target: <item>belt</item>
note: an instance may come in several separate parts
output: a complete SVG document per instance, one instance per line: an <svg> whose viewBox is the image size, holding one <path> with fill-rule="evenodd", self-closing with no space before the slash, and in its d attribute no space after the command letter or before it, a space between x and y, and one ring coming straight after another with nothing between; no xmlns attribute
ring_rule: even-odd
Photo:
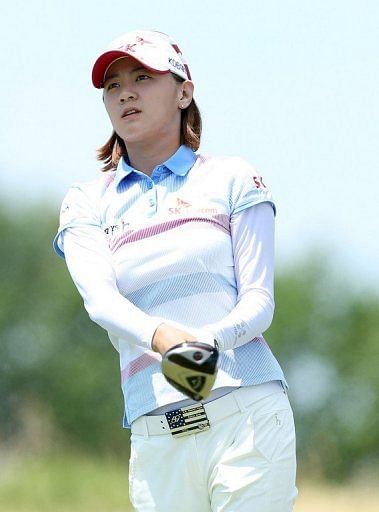
<svg viewBox="0 0 379 512"><path fill-rule="evenodd" d="M252 386L242 387L208 403L196 403L193 405L174 410L162 415L150 416L145 415L136 419L131 426L131 430L132 434L141 435L146 437L164 435L172 435L179 437L196 433L209 429L214 423L244 410L255 402L273 393L285 391L280 381L271 381L269 382Z"/></svg>

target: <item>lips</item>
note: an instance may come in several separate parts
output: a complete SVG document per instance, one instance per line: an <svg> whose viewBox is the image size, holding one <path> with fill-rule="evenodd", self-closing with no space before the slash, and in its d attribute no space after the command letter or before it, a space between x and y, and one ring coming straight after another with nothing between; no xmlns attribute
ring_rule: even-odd
<svg viewBox="0 0 379 512"><path fill-rule="evenodd" d="M140 110L135 108L129 107L124 110L121 117L124 118L131 116L135 114L138 114L142 112Z"/></svg>

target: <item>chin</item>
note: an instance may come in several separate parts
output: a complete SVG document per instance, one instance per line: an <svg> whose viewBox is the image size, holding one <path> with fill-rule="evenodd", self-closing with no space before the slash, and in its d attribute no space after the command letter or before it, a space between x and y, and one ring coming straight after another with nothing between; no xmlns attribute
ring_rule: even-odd
<svg viewBox="0 0 379 512"><path fill-rule="evenodd" d="M138 132L134 133L129 131L128 133L121 133L120 136L124 141L127 146L127 144L140 143L147 139L146 138L146 134L136 133Z"/></svg>

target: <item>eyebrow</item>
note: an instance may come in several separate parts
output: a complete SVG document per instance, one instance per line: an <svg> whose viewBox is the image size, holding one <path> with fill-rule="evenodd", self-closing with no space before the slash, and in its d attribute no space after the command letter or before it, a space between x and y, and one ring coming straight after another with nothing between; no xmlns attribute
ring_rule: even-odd
<svg viewBox="0 0 379 512"><path fill-rule="evenodd" d="M116 78L118 78L120 75L120 73L115 73L109 76L104 79L104 84L110 80ZM141 66L134 68L129 72L132 73L143 70L144 71L148 71L148 69L142 66Z"/></svg>

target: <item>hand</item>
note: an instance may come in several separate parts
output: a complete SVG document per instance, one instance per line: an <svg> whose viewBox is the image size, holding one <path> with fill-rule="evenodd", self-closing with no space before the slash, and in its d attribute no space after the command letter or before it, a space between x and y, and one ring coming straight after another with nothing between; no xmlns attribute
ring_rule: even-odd
<svg viewBox="0 0 379 512"><path fill-rule="evenodd" d="M164 323L157 328L154 334L152 341L152 349L162 355L170 348L180 343L187 341L197 341L194 336L187 332Z"/></svg>

